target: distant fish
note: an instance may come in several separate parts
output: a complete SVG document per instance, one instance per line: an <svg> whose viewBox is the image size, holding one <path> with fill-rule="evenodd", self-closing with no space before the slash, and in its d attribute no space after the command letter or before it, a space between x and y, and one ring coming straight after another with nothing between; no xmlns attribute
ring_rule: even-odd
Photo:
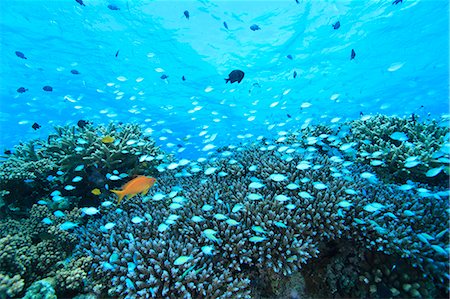
<svg viewBox="0 0 450 299"><path fill-rule="evenodd" d="M111 4L107 6L110 10L120 10L120 8L118 6Z"/></svg>
<svg viewBox="0 0 450 299"><path fill-rule="evenodd" d="M299 0L295 0L297 4L299 4Z"/></svg>
<svg viewBox="0 0 450 299"><path fill-rule="evenodd" d="M11 150L7 149L3 152L5 153L3 154L10 155L12 154Z"/></svg>
<svg viewBox="0 0 450 299"><path fill-rule="evenodd" d="M229 29L227 23L224 21L223 23L224 27L228 30Z"/></svg>
<svg viewBox="0 0 450 299"><path fill-rule="evenodd" d="M165 74L164 74L159 78L163 79L163 80L168 78L169 77Z"/></svg>
<svg viewBox="0 0 450 299"><path fill-rule="evenodd" d="M111 191L119 196L118 199L118 205L124 197L126 197L131 198L140 193L140 194L145 195L151 187L155 184L156 180L155 178L151 177L141 176L137 176L137 177L133 179L127 183L122 187L122 190L111 190Z"/></svg>
<svg viewBox="0 0 450 299"><path fill-rule="evenodd" d="M397 0L393 1L392 5L398 5L396 4L401 3L404 1L402 0Z"/></svg>
<svg viewBox="0 0 450 299"><path fill-rule="evenodd" d="M233 70L229 75L229 77L225 79L226 84L227 83L230 82L230 84L236 82L240 83L245 75L243 71L239 70Z"/></svg>
<svg viewBox="0 0 450 299"><path fill-rule="evenodd" d="M101 194L101 190L98 188L96 188L91 191L92 194L97 196Z"/></svg>
<svg viewBox="0 0 450 299"><path fill-rule="evenodd" d="M250 29L253 31L261 30L261 28L256 24L254 24L250 26Z"/></svg>
<svg viewBox="0 0 450 299"><path fill-rule="evenodd" d="M53 88L50 86L45 86L42 88L44 91L51 92L53 91Z"/></svg>
<svg viewBox="0 0 450 299"><path fill-rule="evenodd" d="M185 76L182 76L182 81L186 81L186 80Z"/></svg>
<svg viewBox="0 0 450 299"><path fill-rule="evenodd" d="M84 5L83 0L74 0L82 6L85 6L85 3Z"/></svg>
<svg viewBox="0 0 450 299"><path fill-rule="evenodd" d="M353 60L355 58L356 54L353 48L351 51L351 60Z"/></svg>
<svg viewBox="0 0 450 299"><path fill-rule="evenodd" d="M80 120L77 122L77 126L80 128L83 128L92 123L89 121L84 120Z"/></svg>
<svg viewBox="0 0 450 299"><path fill-rule="evenodd" d="M39 129L40 127L41 129L41 125L39 125L39 124L35 122L34 124L33 122L32 128L35 130Z"/></svg>
<svg viewBox="0 0 450 299"><path fill-rule="evenodd" d="M190 16L189 11L185 10L184 13L184 17L185 15L186 19L189 19Z"/></svg>
<svg viewBox="0 0 450 299"><path fill-rule="evenodd" d="M78 72L80 71L75 70L77 69L72 69L70 72L75 75L81 74Z"/></svg>
<svg viewBox="0 0 450 299"><path fill-rule="evenodd" d="M70 221L67 221L59 225L60 230L64 230L64 231L73 229L78 226L78 224Z"/></svg>
<svg viewBox="0 0 450 299"><path fill-rule="evenodd" d="M295 70L293 73L293 78L295 79L297 77L297 73Z"/></svg>
<svg viewBox="0 0 450 299"><path fill-rule="evenodd" d="M23 53L19 51L15 51L16 56L23 59L27 59L27 57L25 57L24 53Z"/></svg>
<svg viewBox="0 0 450 299"><path fill-rule="evenodd" d="M289 55L286 56L288 59L293 60L293 56L289 54Z"/></svg>
<svg viewBox="0 0 450 299"><path fill-rule="evenodd" d="M115 55L116 59L118 57L120 49L119 51L118 49Z"/></svg>
<svg viewBox="0 0 450 299"><path fill-rule="evenodd" d="M19 87L17 90L18 93L23 93L27 91L28 91L28 89L24 87Z"/></svg>
<svg viewBox="0 0 450 299"><path fill-rule="evenodd" d="M336 23L331 26L333 26L333 30L334 28L335 30L340 28L340 21L337 21Z"/></svg>
<svg viewBox="0 0 450 299"><path fill-rule="evenodd" d="M289 114L286 115L288 116L286 117L291 118L291 115Z"/></svg>

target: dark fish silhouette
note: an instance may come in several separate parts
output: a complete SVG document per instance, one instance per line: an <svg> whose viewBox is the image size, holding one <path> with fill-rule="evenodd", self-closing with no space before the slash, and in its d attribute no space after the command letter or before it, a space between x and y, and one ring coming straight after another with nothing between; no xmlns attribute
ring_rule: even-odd
<svg viewBox="0 0 450 299"><path fill-rule="evenodd" d="M396 4L401 3L404 1L402 0L396 0L391 4L394 5L398 5Z"/></svg>
<svg viewBox="0 0 450 299"><path fill-rule="evenodd" d="M184 15L188 20L190 16L189 11L185 10L184 13Z"/></svg>
<svg viewBox="0 0 450 299"><path fill-rule="evenodd" d="M226 84L227 83L230 82L230 84L236 82L240 83L242 80L244 76L244 72L240 70L233 70L229 75L229 77L225 79Z"/></svg>
<svg viewBox="0 0 450 299"><path fill-rule="evenodd" d="M23 53L19 51L15 51L16 56L23 59L27 59L27 57L25 57L24 53Z"/></svg>
<svg viewBox="0 0 450 299"><path fill-rule="evenodd" d="M111 10L120 10L120 8L118 6L110 4L111 5L106 6Z"/></svg>
<svg viewBox="0 0 450 299"><path fill-rule="evenodd" d="M19 87L17 90L18 93L23 93L27 91L28 91L28 89L24 87Z"/></svg>
<svg viewBox="0 0 450 299"><path fill-rule="evenodd" d="M164 74L159 78L163 79L167 79L168 77L168 76Z"/></svg>
<svg viewBox="0 0 450 299"><path fill-rule="evenodd" d="M335 30L340 28L340 21L337 21L336 23L331 26L333 26L333 30L334 28Z"/></svg>
<svg viewBox="0 0 450 299"><path fill-rule="evenodd" d="M299 1L297 0L295 0L298 5L299 3Z"/></svg>
<svg viewBox="0 0 450 299"><path fill-rule="evenodd" d="M229 29L227 23L224 21L223 23L224 27L228 30Z"/></svg>
<svg viewBox="0 0 450 299"><path fill-rule="evenodd" d="M291 115L289 114L286 115L288 116L286 117L291 118Z"/></svg>
<svg viewBox="0 0 450 299"><path fill-rule="evenodd" d="M116 54L115 55L116 59L117 58L120 50L117 50Z"/></svg>
<svg viewBox="0 0 450 299"><path fill-rule="evenodd" d="M4 151L4 154L9 155L13 154L12 153L11 150L8 149Z"/></svg>
<svg viewBox="0 0 450 299"><path fill-rule="evenodd" d="M288 59L293 60L293 56L289 54L289 55L286 56Z"/></svg>
<svg viewBox="0 0 450 299"><path fill-rule="evenodd" d="M87 126L88 124L92 124L91 123L90 121L80 120L77 122L77 125L79 128L83 128Z"/></svg>
<svg viewBox="0 0 450 299"><path fill-rule="evenodd" d="M79 71L78 71L74 69L70 71L72 74L76 75L80 74Z"/></svg>
<svg viewBox="0 0 450 299"><path fill-rule="evenodd" d="M74 0L82 6L85 6L85 3L84 5L83 0Z"/></svg>
<svg viewBox="0 0 450 299"><path fill-rule="evenodd" d="M293 78L295 79L297 77L297 73L295 70L293 73Z"/></svg>
<svg viewBox="0 0 450 299"><path fill-rule="evenodd" d="M44 85L43 90L48 92L52 92L53 88L50 86L45 86Z"/></svg>
<svg viewBox="0 0 450 299"><path fill-rule="evenodd" d="M261 28L256 24L254 24L250 26L250 28L252 31L261 30Z"/></svg>
<svg viewBox="0 0 450 299"><path fill-rule="evenodd" d="M40 127L41 129L41 125L39 125L39 124L35 122L34 124L33 122L32 128L35 130L39 129Z"/></svg>
<svg viewBox="0 0 450 299"><path fill-rule="evenodd" d="M182 81L186 81L186 80L185 76L182 76Z"/></svg>
<svg viewBox="0 0 450 299"><path fill-rule="evenodd" d="M351 60L353 60L355 58L356 54L353 48L351 51Z"/></svg>

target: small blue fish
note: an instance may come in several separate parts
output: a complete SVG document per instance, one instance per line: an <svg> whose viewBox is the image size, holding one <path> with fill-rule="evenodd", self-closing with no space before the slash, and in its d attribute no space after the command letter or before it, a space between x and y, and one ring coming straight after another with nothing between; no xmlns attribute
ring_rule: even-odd
<svg viewBox="0 0 450 299"><path fill-rule="evenodd" d="M42 218L42 222L45 224L49 225L53 223L53 221L47 217L46 216L43 220Z"/></svg>
<svg viewBox="0 0 450 299"><path fill-rule="evenodd" d="M229 29L227 23L224 21L223 23L224 27L228 30Z"/></svg>
<svg viewBox="0 0 450 299"><path fill-rule="evenodd" d="M27 57L25 57L24 53L23 53L19 51L15 51L16 56L23 59L27 59Z"/></svg>
<svg viewBox="0 0 450 299"><path fill-rule="evenodd" d="M107 6L110 10L120 10L120 8L118 6L111 4Z"/></svg>
<svg viewBox="0 0 450 299"><path fill-rule="evenodd" d="M253 31L261 30L261 28L256 24L254 24L250 26L250 29Z"/></svg>
<svg viewBox="0 0 450 299"><path fill-rule="evenodd" d="M70 221L68 221L63 223L58 227L62 230L70 230L78 226L78 224Z"/></svg>
<svg viewBox="0 0 450 299"><path fill-rule="evenodd" d="M55 217L62 218L60 217L65 217L65 215L62 211L58 210L53 213Z"/></svg>
<svg viewBox="0 0 450 299"><path fill-rule="evenodd" d="M334 28L335 30L340 28L340 23L338 20L336 23L331 26L333 26L333 30Z"/></svg>

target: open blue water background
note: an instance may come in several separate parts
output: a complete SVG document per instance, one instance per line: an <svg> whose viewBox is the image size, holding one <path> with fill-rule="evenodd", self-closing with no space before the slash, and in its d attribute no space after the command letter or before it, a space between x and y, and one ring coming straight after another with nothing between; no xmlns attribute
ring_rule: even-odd
<svg viewBox="0 0 450 299"><path fill-rule="evenodd" d="M437 118L448 112L449 90L449 2L445 0L406 0L396 5L389 1L296 1L85 1L83 7L74 0L48 1L10 1L1 1L0 20L1 45L0 66L0 143L3 150L23 141L35 138L46 138L55 125L75 125L79 119L91 120L96 124L114 121L141 123L163 148L187 156L200 156L205 145L221 146L253 141L259 136L276 137L278 132L300 127L310 123L342 122L360 117L360 113L408 116L414 113L423 118ZM246 76L240 84L225 84L224 80L233 69L242 69ZM17 58L15 51L22 51L28 59ZM35 131L30 126L36 121L43 127ZM53 86L53 92L46 92L41 88L46 85ZM342 26L335 31L331 25L339 20ZM262 30L253 31L248 27L258 24ZM350 60L351 48L356 52L355 60ZM28 88L26 93L17 93L19 87ZM120 10L107 9L110 4L117 6ZM186 10L190 12L189 20L182 14ZM165 80L160 78L164 73L169 77ZM80 72L76 75L70 73L73 69Z"/></svg>

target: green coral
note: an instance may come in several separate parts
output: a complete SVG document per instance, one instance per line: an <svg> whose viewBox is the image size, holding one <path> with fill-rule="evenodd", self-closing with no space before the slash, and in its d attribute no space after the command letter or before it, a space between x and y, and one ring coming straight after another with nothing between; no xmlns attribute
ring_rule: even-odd
<svg viewBox="0 0 450 299"><path fill-rule="evenodd" d="M24 282L20 275L18 274L15 275L11 277L0 273L0 298L15 297L21 292L24 286Z"/></svg>

